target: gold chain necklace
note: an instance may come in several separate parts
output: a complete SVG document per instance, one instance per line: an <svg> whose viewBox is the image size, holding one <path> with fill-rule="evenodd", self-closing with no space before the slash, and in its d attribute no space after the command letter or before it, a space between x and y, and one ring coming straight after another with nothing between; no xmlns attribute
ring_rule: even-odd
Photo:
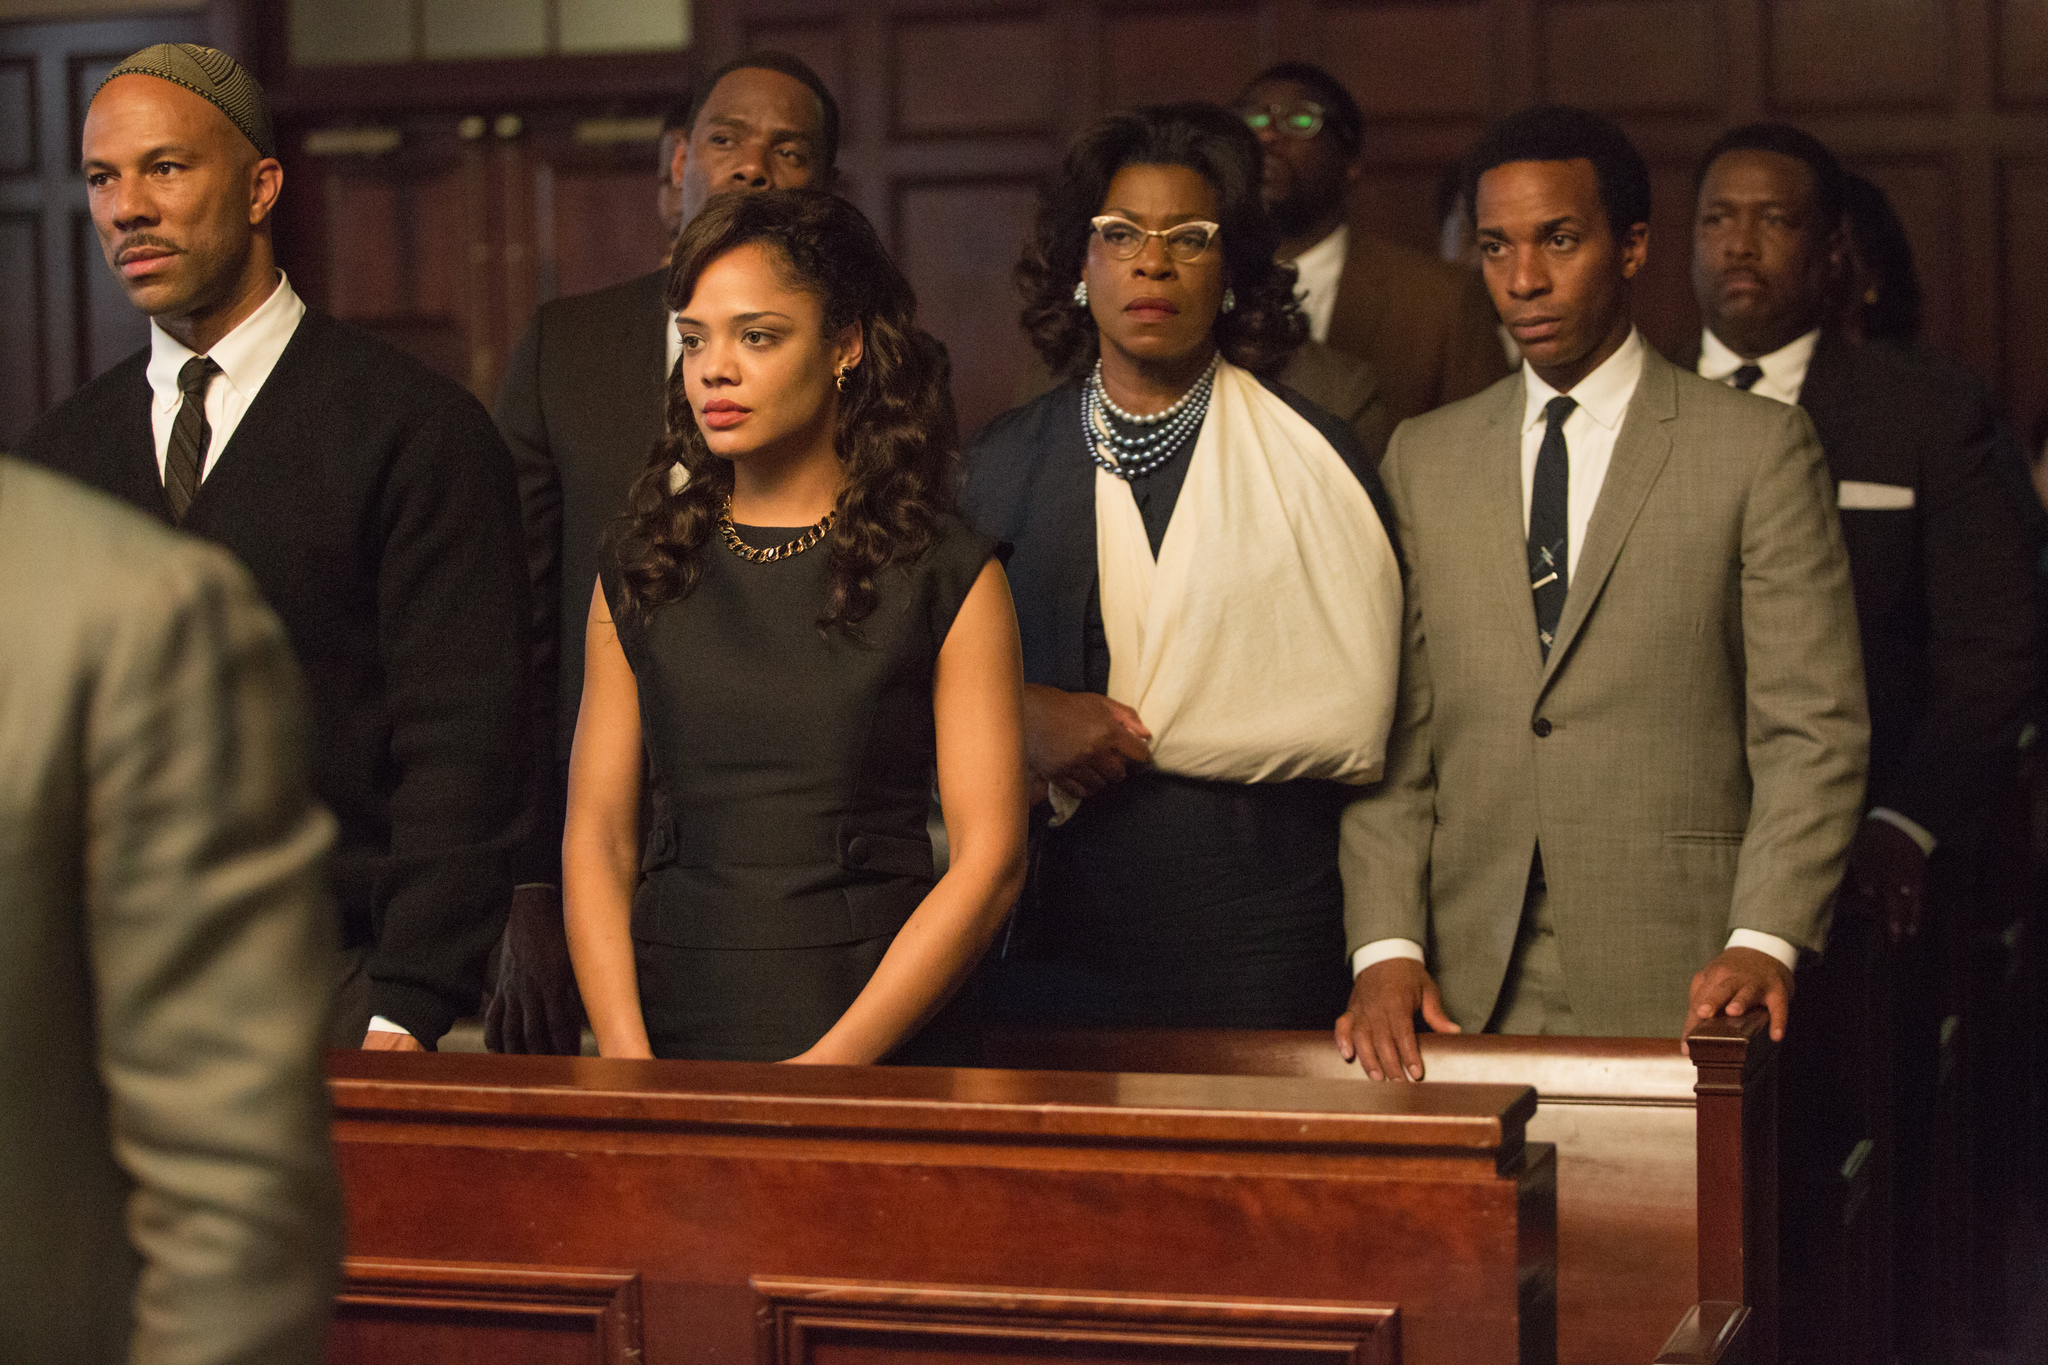
<svg viewBox="0 0 2048 1365"><path fill-rule="evenodd" d="M738 534L732 519L732 499L729 494L723 501L718 521L718 529L731 550L749 563L766 564L789 558L801 553L820 542L836 517L836 509L829 511L802 535L782 545L763 549L748 545Z"/></svg>

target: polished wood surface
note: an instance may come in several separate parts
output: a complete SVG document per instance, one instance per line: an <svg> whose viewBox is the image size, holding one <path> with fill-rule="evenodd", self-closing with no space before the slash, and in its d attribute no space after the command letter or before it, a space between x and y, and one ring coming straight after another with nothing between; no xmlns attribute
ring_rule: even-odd
<svg viewBox="0 0 2048 1365"><path fill-rule="evenodd" d="M1724 1300L1749 1320L1743 1336L1755 1359L1764 1359L1775 1323L1775 1236L1770 1046L1760 1039L1764 1016L1757 1012L1736 1021L1714 1020L1694 1036L1690 1060L1675 1039L1544 1038L1426 1034L1420 1038L1429 1084L1518 1082L1535 1086L1540 1103L1527 1128L1530 1140L1555 1143L1558 1155L1558 1358L1588 1365L1638 1365L1673 1350L1732 1350L1741 1326L1700 1301ZM1379 1089L1337 1053L1327 1033L1151 1029L997 1033L989 1059L1000 1065L1313 1077ZM1688 1336L1674 1329L1690 1312L1696 1321Z"/></svg>
<svg viewBox="0 0 2048 1365"><path fill-rule="evenodd" d="M1524 1140L1535 1094L1518 1085L1380 1085L1349 1080L772 1066L755 1064L338 1053L329 1060L354 1257L335 1339L334 1360L427 1360L470 1335L515 1349L519 1332L601 1359L623 1332L646 1362L778 1359L1019 1359L1093 1321L1094 1359L1541 1361L1555 1360L1555 1166L1549 1145ZM1205 1343L1197 1353L1160 1355L1172 1343Z"/></svg>

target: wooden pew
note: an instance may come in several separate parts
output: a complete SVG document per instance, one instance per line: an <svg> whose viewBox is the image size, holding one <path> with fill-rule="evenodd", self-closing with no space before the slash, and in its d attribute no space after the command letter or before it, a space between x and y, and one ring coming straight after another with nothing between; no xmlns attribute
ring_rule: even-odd
<svg viewBox="0 0 2048 1365"><path fill-rule="evenodd" d="M1552 1362L1555 1358L1555 1154L1523 1136L1536 1096L1524 1085L1395 1086L1299 1079L775 1066L560 1058L334 1053L328 1060L352 1240L330 1357L337 1363L472 1360L645 1362L1011 1362L1060 1358L1105 1362Z"/></svg>
<svg viewBox="0 0 2048 1365"><path fill-rule="evenodd" d="M1689 1062L1675 1040L1425 1035L1421 1040L1429 1082L1531 1084L1540 1096L1528 1137L1556 1144L1558 1156L1558 1355L1574 1365L1637 1365L1744 1357L1758 1363L1776 1359L1775 1087L1764 1013L1755 1011L1735 1021L1716 1020L1693 1035ZM1148 1071L1316 1077L1377 1087L1336 1053L1329 1034L1198 1030L1112 1030L1039 1033L1012 1030L991 1036L989 1060L997 1065L1114 1071Z"/></svg>

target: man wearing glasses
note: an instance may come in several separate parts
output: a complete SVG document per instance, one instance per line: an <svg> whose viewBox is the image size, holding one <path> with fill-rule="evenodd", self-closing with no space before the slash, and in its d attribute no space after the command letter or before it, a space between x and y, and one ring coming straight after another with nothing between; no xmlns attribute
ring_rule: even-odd
<svg viewBox="0 0 2048 1365"><path fill-rule="evenodd" d="M1281 241L1279 259L1297 266L1301 302L1315 341L1367 361L1378 375L1391 418L1397 422L1478 392L1509 372L1498 334L1496 315L1478 278L1423 253L1363 232L1349 224L1348 190L1359 178L1364 119L1357 103L1337 79L1313 64L1286 61L1257 76L1234 103L1264 148L1263 197Z"/></svg>

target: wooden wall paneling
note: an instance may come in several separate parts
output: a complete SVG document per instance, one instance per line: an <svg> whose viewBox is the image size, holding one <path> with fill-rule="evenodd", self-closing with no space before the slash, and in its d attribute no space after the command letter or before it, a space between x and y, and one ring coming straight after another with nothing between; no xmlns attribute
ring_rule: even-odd
<svg viewBox="0 0 2048 1365"><path fill-rule="evenodd" d="M1229 101L1257 72L1278 59L1268 5L1246 3L1206 5L1105 5L1102 35L1105 79L1099 102L1103 111L1134 105L1183 100Z"/></svg>
<svg viewBox="0 0 2048 1365"><path fill-rule="evenodd" d="M46 333L44 327L42 220L35 213L0 213L0 261L8 265L0 274L0 358L0 451L5 451L28 429L46 406L47 380Z"/></svg>
<svg viewBox="0 0 2048 1365"><path fill-rule="evenodd" d="M1367 128L1381 119L1455 119L1484 123L1493 90L1493 52L1491 48L1491 15L1485 4L1324 4L1319 7L1322 40L1309 51L1290 51L1285 57L1306 57L1346 84L1366 114Z"/></svg>
<svg viewBox="0 0 2048 1365"><path fill-rule="evenodd" d="M1054 1358L1098 1363L1227 1360L1237 1365L1398 1365L1398 1309L1392 1305L1299 1302L1172 1295L1099 1294L756 1277L751 1280L760 1327L758 1365L852 1365L884 1359L904 1365L941 1361L959 1365L1013 1365L1021 1359Z"/></svg>
<svg viewBox="0 0 2048 1365"><path fill-rule="evenodd" d="M1369 139L1378 120L1460 120L1480 125L1488 115L1495 77L1489 6L1483 3L1401 4L1326 4L1319 6L1320 41L1306 51L1283 54L1313 60L1344 81L1367 115Z"/></svg>
<svg viewBox="0 0 2048 1365"><path fill-rule="evenodd" d="M1771 101L1785 111L1858 108L1938 108L1949 102L1955 77L1949 5L1943 0L1776 0L1768 6Z"/></svg>
<svg viewBox="0 0 2048 1365"><path fill-rule="evenodd" d="M2037 0L1997 0L1995 29L1996 57L1996 90L2001 103L2016 105L2048 103L2048 6Z"/></svg>
<svg viewBox="0 0 2048 1365"><path fill-rule="evenodd" d="M634 1272L482 1263L419 1262L350 1257L346 1262L329 1343L329 1360L335 1365L441 1365L448 1361L499 1360L531 1365L639 1365L643 1344L639 1277Z"/></svg>
<svg viewBox="0 0 2048 1365"><path fill-rule="evenodd" d="M1648 259L1634 286L1636 322L1647 340L1665 356L1687 357L1698 350L1701 322L1691 282L1692 230L1694 215L1694 159L1651 161L1652 209Z"/></svg>
<svg viewBox="0 0 2048 1365"><path fill-rule="evenodd" d="M1033 218L1037 196L1031 179L987 179L899 184L893 228L896 258L918 292L920 323L947 345L953 369L952 388L964 437L1015 403L1018 383L1030 359L1030 347L1018 320L1020 301L1009 277Z"/></svg>
<svg viewBox="0 0 2048 1365"><path fill-rule="evenodd" d="M888 65L891 134L907 138L1016 133L1051 134L1062 86L1052 14L1042 11L1035 13L946 17L905 15L891 25L892 59Z"/></svg>
<svg viewBox="0 0 2048 1365"><path fill-rule="evenodd" d="M90 380L149 343L149 320L130 303L120 283L106 263L90 213L82 207L71 213L69 256L73 271L71 290L75 350L70 383L65 386L66 391Z"/></svg>
<svg viewBox="0 0 2048 1365"><path fill-rule="evenodd" d="M38 142L40 134L37 101L36 64L32 58L19 56L0 59L0 176L34 175L38 168Z"/></svg>
<svg viewBox="0 0 2048 1365"><path fill-rule="evenodd" d="M2004 388L2022 433L2031 430L2034 420L2048 410L2048 158L2015 158L2001 167L2002 287L2004 302Z"/></svg>
<svg viewBox="0 0 2048 1365"><path fill-rule="evenodd" d="M488 316L478 298L491 284L483 149L457 139L450 120L409 128L407 146L387 157L334 157L323 167L324 219L332 227L326 241L324 309L377 334L489 401L496 374L490 369Z"/></svg>
<svg viewBox="0 0 2048 1365"><path fill-rule="evenodd" d="M1546 93L1551 99L1617 114L1718 113L1723 85L1719 11L1713 0L1558 0L1544 6L1541 16Z"/></svg>

